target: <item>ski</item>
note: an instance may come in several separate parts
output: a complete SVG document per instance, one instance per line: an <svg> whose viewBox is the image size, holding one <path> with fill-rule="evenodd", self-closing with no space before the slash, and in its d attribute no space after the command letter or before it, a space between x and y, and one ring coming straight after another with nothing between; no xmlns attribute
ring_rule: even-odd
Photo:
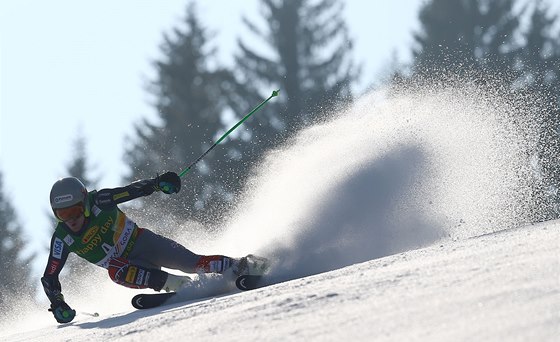
<svg viewBox="0 0 560 342"><path fill-rule="evenodd" d="M239 290L246 291L255 289L263 285L262 279L263 275L267 274L270 267L270 261L266 258L250 254L243 258L240 264L240 275L235 280L235 285ZM139 294L133 297L131 301L133 307L137 309L148 309L160 306L166 303L169 299L177 294L176 292L170 292L166 293ZM227 282L231 285L232 278L228 278Z"/></svg>
<svg viewBox="0 0 560 342"><path fill-rule="evenodd" d="M132 305L137 309L148 309L152 308L157 307L164 304L168 299L176 295L176 292L169 292L167 293L140 294L133 297L131 301Z"/></svg>
<svg viewBox="0 0 560 342"><path fill-rule="evenodd" d="M238 289L242 291L246 291L251 290L258 288L262 277L261 275L242 275L237 278L235 283Z"/></svg>

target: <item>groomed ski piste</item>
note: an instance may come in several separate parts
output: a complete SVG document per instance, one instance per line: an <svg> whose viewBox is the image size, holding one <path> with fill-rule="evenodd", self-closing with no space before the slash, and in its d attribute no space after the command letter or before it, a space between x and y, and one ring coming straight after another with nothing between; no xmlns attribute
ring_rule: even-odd
<svg viewBox="0 0 560 342"><path fill-rule="evenodd" d="M72 324L58 325L46 308L22 301L11 312L3 313L0 341L341 341L555 341L560 335L560 221L535 223L535 205L530 195L538 177L533 160L536 149L536 122L522 119L540 110L529 98L504 101L498 92L467 85L391 95L377 91L361 98L351 108L299 133L284 148L271 152L255 171L235 214L224 223L219 236L209 236L205 228L189 222L173 231L185 231L176 239L198 253L218 252L233 255L256 253L274 260L268 286L243 293L211 277L199 280L205 285L180 294L183 301L148 310L133 310L129 298L140 292L113 285L103 270L94 267L88 282L62 282L67 302L79 312ZM160 232L174 223L157 221L157 214L134 218L140 224Z"/></svg>

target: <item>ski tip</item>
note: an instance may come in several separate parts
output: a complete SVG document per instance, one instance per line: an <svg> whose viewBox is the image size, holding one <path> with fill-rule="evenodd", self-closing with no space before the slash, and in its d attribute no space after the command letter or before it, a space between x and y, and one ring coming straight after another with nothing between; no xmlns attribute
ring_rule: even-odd
<svg viewBox="0 0 560 342"><path fill-rule="evenodd" d="M137 309L148 309L156 307L162 305L172 296L176 295L176 292L170 292L168 293L144 294L139 294L134 296L131 301L132 306Z"/></svg>
<svg viewBox="0 0 560 342"><path fill-rule="evenodd" d="M141 295L136 295L131 299L131 303L134 308L139 309L143 309L144 307Z"/></svg>
<svg viewBox="0 0 560 342"><path fill-rule="evenodd" d="M246 291L255 289L259 287L262 276L256 275L242 275L237 278L235 283L237 288L242 291Z"/></svg>

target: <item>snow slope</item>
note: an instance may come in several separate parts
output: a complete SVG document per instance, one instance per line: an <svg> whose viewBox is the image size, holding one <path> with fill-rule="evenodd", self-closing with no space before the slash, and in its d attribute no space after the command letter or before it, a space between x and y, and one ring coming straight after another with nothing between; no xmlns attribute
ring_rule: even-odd
<svg viewBox="0 0 560 342"><path fill-rule="evenodd" d="M22 332L4 337L3 341L183 341L187 340L208 341L373 341L555 341L560 334L560 222L554 222L508 230L459 241L452 241L349 266L333 271L281 283L250 292L238 293L143 311L127 311L94 318L81 316L71 325L63 327L53 324L49 327Z"/></svg>
<svg viewBox="0 0 560 342"><path fill-rule="evenodd" d="M533 161L536 144L535 123L523 120L539 109L528 98L503 100L497 92L468 85L446 89L429 89L390 96L375 92L361 99L354 107L300 133L284 147L271 152L254 171L244 196L231 218L216 228L221 235L212 237L194 223L186 223L177 239L195 252L241 255L253 252L270 257L275 262L268 287L243 294L226 288L215 278L206 279L206 287L181 294L186 302L148 311L132 311L128 300L137 292L111 284L103 270L95 269L87 283L62 281L66 300L80 313L73 323L59 326L43 306L21 304L2 317L1 341L92 341L199 340L203 341L270 340L348 340L433 341L465 340L552 341L560 332L560 221L530 225L542 210L531 195L538 180ZM165 226L176 227L175 223L161 221L161 214L134 218L140 224L161 232ZM100 317L89 316L87 312L100 312Z"/></svg>

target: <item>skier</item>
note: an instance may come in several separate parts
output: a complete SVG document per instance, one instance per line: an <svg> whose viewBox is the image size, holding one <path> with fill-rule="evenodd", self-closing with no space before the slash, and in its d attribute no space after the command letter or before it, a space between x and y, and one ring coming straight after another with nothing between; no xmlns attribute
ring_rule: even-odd
<svg viewBox="0 0 560 342"><path fill-rule="evenodd" d="M186 273L225 273L237 276L247 270L247 257L236 259L222 255L197 255L173 240L157 234L145 228L140 228L117 207L118 204L159 191L169 194L178 193L181 187L180 177L175 172L167 172L152 179L136 181L124 187L89 192L79 179L71 177L61 179L54 183L50 193L50 203L54 214L58 221L50 243L50 252L47 265L41 281L45 292L51 303L50 309L58 323L68 323L74 319L76 312L65 302L58 277L71 251L92 263L107 269L110 277L117 284L131 288L139 289L150 288L156 291L175 291L192 281L188 276L178 276L162 271L161 267L180 270Z"/></svg>

